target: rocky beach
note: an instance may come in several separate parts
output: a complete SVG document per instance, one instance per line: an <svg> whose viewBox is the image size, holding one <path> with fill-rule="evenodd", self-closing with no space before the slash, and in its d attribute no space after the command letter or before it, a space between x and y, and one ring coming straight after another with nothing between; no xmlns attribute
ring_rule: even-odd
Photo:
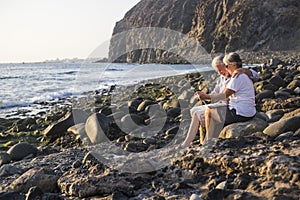
<svg viewBox="0 0 300 200"><path fill-rule="evenodd" d="M257 110L257 116L249 122L233 124L223 128L219 139L214 139L202 145L199 144L199 135L191 147L184 149L175 148L180 141L177 135L186 134L189 123L189 109L196 103L192 96L194 89L200 89L210 91L214 83L206 80L215 79L217 75L212 72L196 73L150 80L137 86L121 87L103 91L96 91L76 100L71 106L60 107L53 105L53 110L42 117L33 117L9 119L0 119L1 141L0 166L0 199L153 199L298 199L300 192L299 170L300 134L300 96L300 62L300 54L296 52L276 52L267 54L244 53L245 62L259 63L264 60L263 63L254 67L262 79L255 83ZM128 165L127 170L111 167L110 162L102 161L91 149L94 145L104 145L109 142L126 152L125 156L137 155L154 151L167 156L168 152L163 148L174 141L174 152L165 165L144 170L142 165L139 172L134 165ZM150 128L145 131L138 128L147 126L157 119L165 121L161 129ZM114 91L131 95L117 96L120 102L113 102ZM151 112L151 108L159 107L158 112ZM125 114L123 107L130 111ZM101 127L95 128L97 121ZM132 119L138 127L131 124ZM128 158L127 162L134 162Z"/></svg>

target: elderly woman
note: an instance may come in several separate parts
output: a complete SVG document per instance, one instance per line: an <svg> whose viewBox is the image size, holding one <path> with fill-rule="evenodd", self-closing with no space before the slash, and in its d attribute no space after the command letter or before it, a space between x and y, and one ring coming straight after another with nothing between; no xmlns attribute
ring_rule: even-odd
<svg viewBox="0 0 300 200"><path fill-rule="evenodd" d="M220 107L214 105L210 106L208 105L205 111L205 122L199 115L199 111L193 110L192 108L192 119L188 134L185 140L182 145L182 147L187 147L193 139L197 132L197 128L205 123L206 133L206 140L211 138L219 133L220 130L215 130L216 124L222 127L224 121L224 125L228 125L232 123L245 121L249 120L253 118L256 112L255 105L255 97L253 83L250 78L254 76L256 81L258 74L249 70L242 69L242 61L237 53L230 53L223 58L222 62L217 62L220 64L219 67L223 65L226 69L229 74L223 71L222 73L224 81L223 82L223 91L219 90L219 93L215 93L207 94L199 91L195 95L200 99L210 100L213 102L227 101L229 105L224 104ZM239 76L235 76L236 73ZM243 73L239 73L242 71ZM214 66L214 60L213 63Z"/></svg>

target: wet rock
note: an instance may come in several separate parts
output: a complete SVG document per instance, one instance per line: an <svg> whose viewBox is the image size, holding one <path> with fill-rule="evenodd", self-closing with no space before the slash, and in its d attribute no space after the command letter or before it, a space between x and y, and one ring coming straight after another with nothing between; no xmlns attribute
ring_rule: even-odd
<svg viewBox="0 0 300 200"><path fill-rule="evenodd" d="M108 131L109 126L109 122L108 118L104 115L100 113L94 113L94 114L90 116L87 120L85 125L85 129L86 133L92 144L96 144L109 141L105 133Z"/></svg>
<svg viewBox="0 0 300 200"><path fill-rule="evenodd" d="M10 162L11 161L11 157L8 153L4 152L0 152L0 167L4 164L6 164Z"/></svg>
<svg viewBox="0 0 300 200"><path fill-rule="evenodd" d="M53 192L57 191L57 182L58 178L52 170L43 168L38 168L40 169L31 169L26 172L12 182L8 188L8 190L12 191L16 191L25 193L32 187L36 186L40 188L43 192Z"/></svg>
<svg viewBox="0 0 300 200"><path fill-rule="evenodd" d="M285 132L291 131L295 131L300 128L300 116L295 116L290 118L284 119L269 125L268 127L264 129L263 133L264 133L270 136L275 137Z"/></svg>
<svg viewBox="0 0 300 200"><path fill-rule="evenodd" d="M22 159L31 154L34 155L36 155L38 151L37 148L30 144L26 142L24 142L16 144L10 148L7 152L10 155L11 159L17 161Z"/></svg>
<svg viewBox="0 0 300 200"><path fill-rule="evenodd" d="M219 136L221 138L229 138L241 136L245 136L253 134L253 133L263 131L268 125L269 124L265 121L257 117L256 117L252 119L252 120L244 122L231 124L223 128Z"/></svg>

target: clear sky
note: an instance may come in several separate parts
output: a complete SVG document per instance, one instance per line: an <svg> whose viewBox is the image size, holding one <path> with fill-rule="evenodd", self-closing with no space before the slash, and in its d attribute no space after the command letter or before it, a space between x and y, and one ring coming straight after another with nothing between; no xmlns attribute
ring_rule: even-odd
<svg viewBox="0 0 300 200"><path fill-rule="evenodd" d="M111 37L114 25L118 21L123 18L126 12L141 0L0 0L0 63L7 62L32 62L56 59L73 58L87 58L93 50Z"/></svg>

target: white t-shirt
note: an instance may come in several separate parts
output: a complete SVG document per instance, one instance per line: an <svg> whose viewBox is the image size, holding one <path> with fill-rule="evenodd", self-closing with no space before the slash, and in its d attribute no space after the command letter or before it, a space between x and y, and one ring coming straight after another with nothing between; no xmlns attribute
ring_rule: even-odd
<svg viewBox="0 0 300 200"><path fill-rule="evenodd" d="M231 78L226 87L227 88L232 90L236 92L235 93L229 97L229 110L234 109L236 110L236 114L239 115L246 117L251 117L255 115L256 114L255 101L255 95L254 88L252 80L245 74L242 74L237 77Z"/></svg>

